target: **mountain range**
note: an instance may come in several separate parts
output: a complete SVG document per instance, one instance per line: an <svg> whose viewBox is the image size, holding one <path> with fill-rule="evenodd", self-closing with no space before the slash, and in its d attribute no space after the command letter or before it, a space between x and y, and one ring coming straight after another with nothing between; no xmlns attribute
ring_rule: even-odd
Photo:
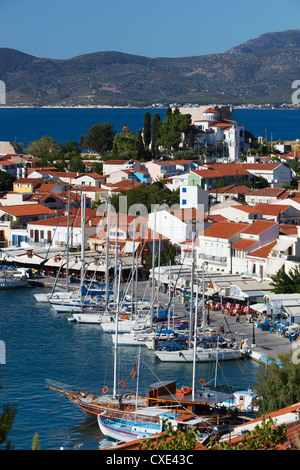
<svg viewBox="0 0 300 470"><path fill-rule="evenodd" d="M294 80L300 80L300 29L264 34L237 46L224 53L176 58L153 58L117 52L101 52L86 54L63 60L36 57L13 49L0 48L0 80L4 80L6 87L6 106L95 106L99 105L116 106L147 106L157 102L166 105L173 103L193 103L206 104L211 102L236 104L245 103L269 103L274 104L291 103L292 90L291 85Z"/></svg>

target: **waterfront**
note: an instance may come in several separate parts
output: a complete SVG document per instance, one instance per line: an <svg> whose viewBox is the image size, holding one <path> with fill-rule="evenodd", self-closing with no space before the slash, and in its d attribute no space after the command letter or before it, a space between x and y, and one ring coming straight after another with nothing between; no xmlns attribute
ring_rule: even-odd
<svg viewBox="0 0 300 470"><path fill-rule="evenodd" d="M1 365L1 403L13 403L17 405L18 410L13 427L8 436L16 450L30 450L33 435L38 432L42 450L57 450L61 447L69 449L95 450L112 444L103 439L96 422L84 416L81 410L69 402L65 396L59 395L46 388L45 379L50 379L92 390L101 390L104 384L113 384L113 343L110 335L102 332L100 325L86 325L67 322L68 314L56 314L48 304L37 304L33 296L35 292L41 293L45 288L26 288L8 292L0 292L1 307L0 320L0 339L6 344L6 364ZM161 380L177 380L179 386L191 383L192 371L192 364L175 364L161 363L155 356L153 352L144 347L141 352L146 365L141 370L140 389L146 391L151 383ZM220 365L218 375L218 385L244 389L253 385L259 364L251 359L236 361L229 361ZM130 377L137 349L133 347L122 347L120 355ZM205 378L206 382L214 379L215 364L197 364L196 379Z"/></svg>
<svg viewBox="0 0 300 470"><path fill-rule="evenodd" d="M143 128L143 118L146 110L152 115L157 112L163 121L167 109L161 108L34 108L0 108L0 141L22 142L26 148L29 142L39 139L46 135L51 136L55 141L65 144L69 141L79 141L81 135L85 135L92 126L110 121L117 134L125 123L135 132ZM282 109L234 109L233 114L234 119L257 137L267 135L267 139L275 141L279 139L286 140L294 140L300 137L300 110Z"/></svg>

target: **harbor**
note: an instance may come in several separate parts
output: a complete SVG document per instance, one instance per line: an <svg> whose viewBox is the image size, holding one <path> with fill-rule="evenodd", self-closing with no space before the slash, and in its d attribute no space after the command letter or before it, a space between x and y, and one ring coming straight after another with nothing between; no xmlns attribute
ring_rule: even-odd
<svg viewBox="0 0 300 470"><path fill-rule="evenodd" d="M249 321L249 317L245 314L235 315L226 313L225 302L222 311L220 308L207 310L206 324L214 332L222 332L232 335L238 343L244 343L245 347L244 355L262 364L267 364L270 358L278 362L280 355L294 351L297 347L299 343L299 337L293 338L293 342L289 336L284 336L281 331L264 326L264 322L265 316L259 315L265 304L262 302L255 304L258 319ZM174 299L170 306L170 309L174 308L177 315L181 316L187 314L185 305L182 298L181 291ZM49 290L53 288L54 282L54 278L50 276L45 276L28 281L33 285L36 284ZM147 291L150 298L151 293L151 281L138 281L137 297L142 298ZM170 300L170 294L164 289L159 291L159 297L161 306L166 308ZM57 287L63 289L66 283L65 279L60 279L57 283ZM70 284L70 289L76 292L78 289L78 284ZM234 275L231 282L236 284L241 278ZM226 278L222 275L222 281L226 284ZM297 325L295 327L297 332Z"/></svg>

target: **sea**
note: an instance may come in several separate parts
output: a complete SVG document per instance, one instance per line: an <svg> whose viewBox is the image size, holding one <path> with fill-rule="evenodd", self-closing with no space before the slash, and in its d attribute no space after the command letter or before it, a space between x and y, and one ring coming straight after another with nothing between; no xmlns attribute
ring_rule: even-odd
<svg viewBox="0 0 300 470"><path fill-rule="evenodd" d="M158 113L163 121L166 112L166 108L44 108L0 108L0 141L5 141L23 143L25 150L29 143L45 136L50 136L56 141L63 145L70 141L79 142L81 135L86 135L87 131L95 125L110 122L116 133L120 132L123 125L127 124L130 130L136 132L143 129L143 120L146 110L151 115ZM283 140L295 140L300 138L300 109L240 109L233 110L233 118L247 130L257 137L261 136L270 141Z"/></svg>
<svg viewBox="0 0 300 470"><path fill-rule="evenodd" d="M66 396L47 388L46 380L67 384L85 390L99 392L107 385L112 392L115 348L110 334L104 332L99 325L68 322L69 313L56 313L49 304L37 303L33 294L51 291L42 287L29 287L7 291L0 291L0 320L1 358L4 363L0 364L1 377L0 404L9 403L17 406L17 413L8 437L16 450L31 450L32 440L37 433L42 450L96 450L111 446L113 442L102 435L95 420L84 415L80 408L70 402ZM246 390L254 386L260 364L250 359L219 362L217 369L215 363L197 364L195 373L196 387L200 388L199 380L203 379L212 386L216 383L224 392L233 387L236 390ZM139 377L139 393L146 392L151 384L162 380L177 381L177 386L191 386L193 374L192 364L170 363L162 363L153 352L144 346L140 348L141 362ZM127 384L127 388L135 393L136 383L131 375L140 350L134 346L119 346L117 355L118 382L123 379ZM5 356L2 352L5 345Z"/></svg>
<svg viewBox="0 0 300 470"><path fill-rule="evenodd" d="M8 436L15 450L31 450L33 438L37 433L42 450L96 450L111 446L112 442L101 434L96 421L87 417L63 395L54 392L45 386L47 379L78 387L87 390L101 391L105 385L111 387L113 383L114 346L110 335L102 331L100 325L86 325L69 322L67 314L58 314L48 305L35 302L34 293L42 293L46 288L32 287L0 292L0 414L2 405L7 403L16 405L17 413ZM22 142L25 147L32 141L49 134L57 142L77 141L95 124L111 122L117 133L125 123L134 131L142 128L145 109L50 109L46 108L26 109L1 108L0 113L0 141ZM257 137L271 131L274 139L293 140L300 137L300 110L242 110L234 110L234 118ZM220 363L216 374L215 366L211 364L196 364L196 381L202 378L213 384L217 375L217 386L247 389L254 386L259 365L250 359L241 361L231 361ZM142 361L139 390L145 392L149 389L149 385L160 380L177 380L178 387L191 384L193 372L191 364L170 364L160 362L153 353L144 346L141 350ZM136 389L131 374L137 354L137 348L121 346L118 351L118 370L131 389ZM166 109L149 109L150 115L158 111L163 119Z"/></svg>

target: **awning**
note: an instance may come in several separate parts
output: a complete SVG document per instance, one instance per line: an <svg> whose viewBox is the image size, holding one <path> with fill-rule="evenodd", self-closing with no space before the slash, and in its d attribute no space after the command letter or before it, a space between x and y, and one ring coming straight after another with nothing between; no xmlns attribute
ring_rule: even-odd
<svg viewBox="0 0 300 470"><path fill-rule="evenodd" d="M294 244L294 241L292 240L278 240L276 245L273 247L273 251L285 252L288 248Z"/></svg>
<svg viewBox="0 0 300 470"><path fill-rule="evenodd" d="M134 244L135 248L135 252L140 244L140 242L136 242L134 243L133 241L126 241L124 248L124 253L132 253L133 251L133 242Z"/></svg>
<svg viewBox="0 0 300 470"><path fill-rule="evenodd" d="M267 311L267 305L263 303L256 303L258 304L254 304L250 305L251 309L255 310L259 312L262 312Z"/></svg>
<svg viewBox="0 0 300 470"><path fill-rule="evenodd" d="M281 269L285 262L285 260L279 259L269 259L266 266L265 270L265 274L269 275L276 275L277 272Z"/></svg>

